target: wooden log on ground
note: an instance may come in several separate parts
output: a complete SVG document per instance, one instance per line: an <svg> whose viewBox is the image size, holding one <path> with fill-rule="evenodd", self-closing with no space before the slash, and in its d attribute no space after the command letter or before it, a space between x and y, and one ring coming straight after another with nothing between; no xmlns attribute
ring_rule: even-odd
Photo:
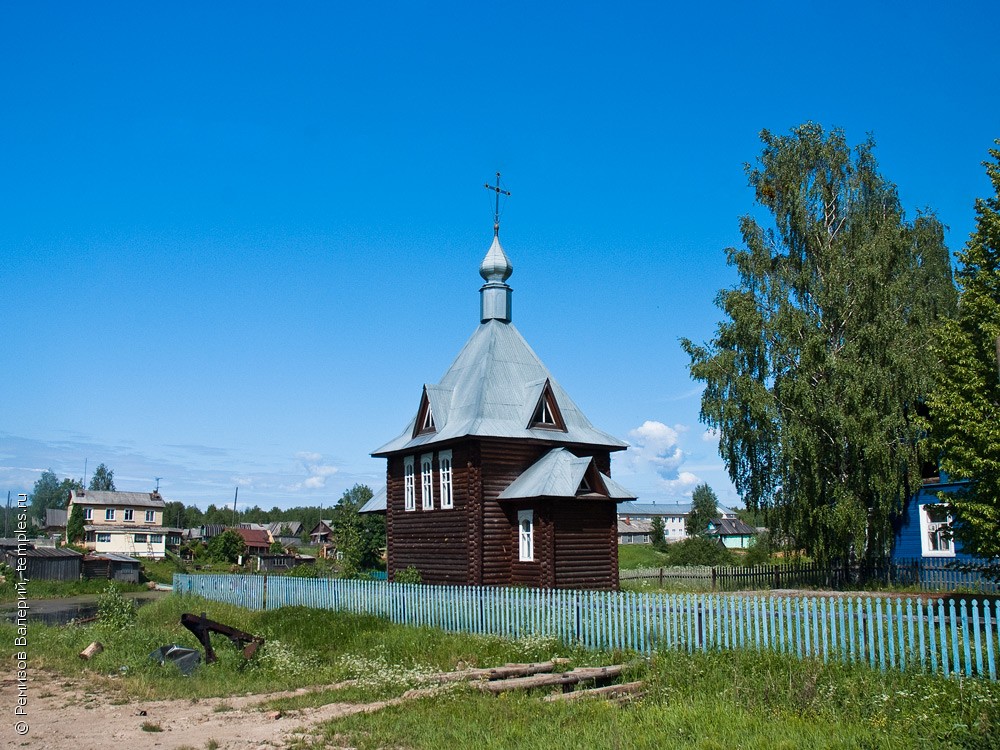
<svg viewBox="0 0 1000 750"><path fill-rule="evenodd" d="M612 679L620 675L624 668L623 664L603 667L587 668L579 668L564 673L542 674L479 683L475 685L478 689L495 694L516 690L523 690L541 687L574 685L584 681L598 681Z"/></svg>
<svg viewBox="0 0 1000 750"><path fill-rule="evenodd" d="M615 698L640 694L644 684L641 680L628 683L576 690L564 693L555 693L547 696L542 700L549 701L568 701L585 699L590 697Z"/></svg>
<svg viewBox="0 0 1000 750"><path fill-rule="evenodd" d="M462 681L495 680L508 678L529 676L549 672L569 662L566 658L556 658L545 662L514 664L506 664L499 667L461 670L432 675L421 681L429 682L446 683Z"/></svg>
<svg viewBox="0 0 1000 750"><path fill-rule="evenodd" d="M99 642L95 641L88 645L84 650L79 653L79 658L85 660L89 660L103 651L104 649L103 645Z"/></svg>

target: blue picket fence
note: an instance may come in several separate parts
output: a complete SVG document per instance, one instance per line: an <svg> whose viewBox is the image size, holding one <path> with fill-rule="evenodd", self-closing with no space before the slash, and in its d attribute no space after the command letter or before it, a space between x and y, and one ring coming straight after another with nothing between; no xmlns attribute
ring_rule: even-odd
<svg viewBox="0 0 1000 750"><path fill-rule="evenodd" d="M848 590L871 584L886 586L912 587L925 592L942 592L957 591L995 594L1000 593L1000 584L971 562L960 562L944 559L894 559L872 564L839 565L793 562L775 565L739 566L687 566L626 569L620 571L620 581L647 581L660 587L691 591L725 592L790 588L817 588L827 590Z"/></svg>
<svg viewBox="0 0 1000 750"><path fill-rule="evenodd" d="M550 590L470 586L431 586L373 581L246 575L174 575L174 593L195 595L256 610L298 605L380 616L401 624L434 627L450 631L518 638L529 635L549 637L595 649L621 649L647 654L659 649L695 650L740 649L768 650L804 658L861 663L884 670L890 668L996 680L1000 632L1000 601L956 599L927 601L912 598L791 596L787 597L729 594L680 594Z"/></svg>

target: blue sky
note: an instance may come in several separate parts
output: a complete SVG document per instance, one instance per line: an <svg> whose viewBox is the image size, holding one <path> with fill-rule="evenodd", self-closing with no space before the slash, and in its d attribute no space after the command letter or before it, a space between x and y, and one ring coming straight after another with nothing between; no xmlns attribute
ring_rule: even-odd
<svg viewBox="0 0 1000 750"><path fill-rule="evenodd" d="M5 3L0 12L0 279L2 286L0 396L0 490L28 491L43 469L78 478L102 461L114 469L118 489L151 490L157 476L166 499L201 505L230 503L238 484L241 504L281 507L332 503L353 483L384 484L384 462L367 454L397 434L417 409L422 383L438 381L478 322L478 264L492 240L492 198L481 186L499 169L513 196L505 207L501 239L514 265L514 322L594 424L634 445L613 464L616 479L648 501L684 501L697 482L708 481L725 503L738 504L713 441L698 421L699 389L690 379L677 338L709 339L719 319L713 296L733 281L723 249L739 243L738 217L756 211L742 166L757 156L761 128L782 132L806 120L844 128L853 144L874 133L882 172L896 183L909 214L930 206L950 228L947 241L957 251L974 226L973 200L990 189L981 164L1000 130L996 4L880 3L631 4L545 3L297 3L291 8L247 3L145 4Z"/></svg>

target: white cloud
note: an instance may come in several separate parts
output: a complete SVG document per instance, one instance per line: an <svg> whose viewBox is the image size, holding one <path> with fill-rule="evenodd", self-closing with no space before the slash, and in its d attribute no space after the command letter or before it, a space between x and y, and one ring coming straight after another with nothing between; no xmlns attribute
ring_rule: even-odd
<svg viewBox="0 0 1000 750"><path fill-rule="evenodd" d="M673 494L690 495L694 487L700 483L700 478L696 475L688 471L680 471L675 479L661 479L661 484L669 493Z"/></svg>
<svg viewBox="0 0 1000 750"><path fill-rule="evenodd" d="M705 442L717 442L719 438L719 431L715 428L707 428L702 434L701 439Z"/></svg>
<svg viewBox="0 0 1000 750"><path fill-rule="evenodd" d="M672 480L677 478L677 472L686 455L679 445L680 435L688 429L682 425L671 427L657 421L647 420L640 426L630 431L629 436L634 444L629 451L632 468L639 473L652 469L661 479Z"/></svg>
<svg viewBox="0 0 1000 750"><path fill-rule="evenodd" d="M327 479L338 472L338 467L322 463L323 455L315 452L301 452L295 455L302 463L303 467L308 475L306 479L299 483L298 488L309 489L321 489L325 487Z"/></svg>

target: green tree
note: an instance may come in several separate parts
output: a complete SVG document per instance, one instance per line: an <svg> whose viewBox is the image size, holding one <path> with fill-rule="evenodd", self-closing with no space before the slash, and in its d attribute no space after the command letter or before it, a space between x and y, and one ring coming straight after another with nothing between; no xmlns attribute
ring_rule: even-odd
<svg viewBox="0 0 1000 750"><path fill-rule="evenodd" d="M178 501L171 501L164 504L163 517L163 522L165 526L180 528L187 528L196 525L188 522L188 508L182 503Z"/></svg>
<svg viewBox="0 0 1000 750"><path fill-rule="evenodd" d="M941 497L949 504L957 521L953 530L966 552L984 558L1000 558L1000 149L989 149L993 160L984 163L995 193L992 197L976 201L977 226L964 249L958 253L957 281L961 293L957 316L943 323L934 339L933 351L940 360L936 382L928 401L933 443L940 451L942 469L953 479L973 480L964 493Z"/></svg>
<svg viewBox="0 0 1000 750"><path fill-rule="evenodd" d="M115 491L114 476L114 471L105 466L102 462L95 470L88 487L89 490L98 491Z"/></svg>
<svg viewBox="0 0 1000 750"><path fill-rule="evenodd" d="M46 510L51 508L56 509L61 509L65 508L69 498L70 491L83 489L82 483L78 480L66 478L60 481L51 470L46 470L35 482L31 496L31 514L38 526L43 526L45 522Z"/></svg>
<svg viewBox="0 0 1000 750"><path fill-rule="evenodd" d="M373 496L371 489L363 485L356 485L349 490L346 490L337 505L333 508L331 516L338 552L343 553L343 567L345 572L354 573L375 567L379 561L382 549L385 545L385 520L382 514L359 514L358 510Z"/></svg>
<svg viewBox="0 0 1000 750"><path fill-rule="evenodd" d="M207 546L209 554L216 561L233 563L237 561L240 556L246 552L246 544L242 537L237 533L230 529L214 537L209 541Z"/></svg>
<svg viewBox="0 0 1000 750"><path fill-rule="evenodd" d="M651 522L650 542L655 548L661 549L666 546L664 523L661 516L654 516Z"/></svg>
<svg viewBox="0 0 1000 750"><path fill-rule="evenodd" d="M66 541L73 544L80 542L85 538L85 531L84 514L82 506L78 504L74 504L71 510L67 521L66 534Z"/></svg>
<svg viewBox="0 0 1000 750"><path fill-rule="evenodd" d="M810 122L781 137L762 131L763 153L746 169L758 203L772 214L773 226L765 229L750 215L740 221L745 249L728 249L728 262L738 271L738 285L720 292L716 302L725 315L711 343L701 346L682 339L693 378L704 383L700 419L720 431L720 453L736 488L752 511L767 509L773 526L790 535L820 562L842 559L853 551L872 560L886 555L892 539L891 522L917 485L927 447L914 405L930 391L934 365L927 343L934 325L954 310L955 293L941 223L929 213L907 222L894 186L879 174L871 138L851 150L841 130L827 132Z"/></svg>
<svg viewBox="0 0 1000 750"><path fill-rule="evenodd" d="M686 531L689 536L698 536L707 530L710 522L718 517L718 500L716 495L707 483L702 483L695 488L692 495L692 503L691 510L687 516L685 523Z"/></svg>

